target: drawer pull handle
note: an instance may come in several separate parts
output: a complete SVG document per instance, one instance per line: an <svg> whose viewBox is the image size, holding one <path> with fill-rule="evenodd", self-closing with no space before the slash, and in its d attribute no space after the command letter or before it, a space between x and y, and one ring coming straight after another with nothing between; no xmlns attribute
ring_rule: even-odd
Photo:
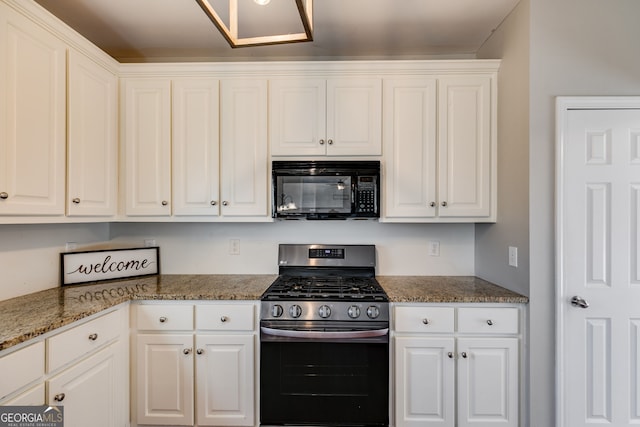
<svg viewBox="0 0 640 427"><path fill-rule="evenodd" d="M453 358L453 354L452 352L448 352L447 355L451 360Z"/></svg>
<svg viewBox="0 0 640 427"><path fill-rule="evenodd" d="M162 317L159 318L160 323L164 323L168 320L167 317L162 316Z"/></svg>
<svg viewBox="0 0 640 427"><path fill-rule="evenodd" d="M428 318L424 318L423 320L422 318L422 323L426 325L427 325L431 322L430 321Z"/></svg>
<svg viewBox="0 0 640 427"><path fill-rule="evenodd" d="M78 198L73 198L72 201L72 203L76 204L80 204L80 199Z"/></svg>
<svg viewBox="0 0 640 427"><path fill-rule="evenodd" d="M88 336L88 339L92 341L96 341L98 337L98 334L97 333L93 333Z"/></svg>
<svg viewBox="0 0 640 427"><path fill-rule="evenodd" d="M467 358L467 354L466 352L462 352L461 354L463 359L464 357L465 359Z"/></svg>
<svg viewBox="0 0 640 427"><path fill-rule="evenodd" d="M493 325L493 321L490 319L486 321L487 325L491 326Z"/></svg>
<svg viewBox="0 0 640 427"><path fill-rule="evenodd" d="M220 320L222 323L226 323L229 319L227 316L222 316Z"/></svg>
<svg viewBox="0 0 640 427"><path fill-rule="evenodd" d="M204 353L204 349L200 348L196 350L196 352L198 355L202 355Z"/></svg>
<svg viewBox="0 0 640 427"><path fill-rule="evenodd" d="M58 393L60 394L56 394L53 399L57 402L61 402L63 401L65 397L65 393Z"/></svg>
<svg viewBox="0 0 640 427"><path fill-rule="evenodd" d="M190 348L185 348L183 351L183 352L185 355L189 355L192 351L192 349Z"/></svg>

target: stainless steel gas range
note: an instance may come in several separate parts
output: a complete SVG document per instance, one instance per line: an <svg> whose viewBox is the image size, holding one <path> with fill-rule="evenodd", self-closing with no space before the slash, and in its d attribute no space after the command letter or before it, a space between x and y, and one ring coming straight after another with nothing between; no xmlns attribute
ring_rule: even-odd
<svg viewBox="0 0 640 427"><path fill-rule="evenodd" d="M262 296L260 325L261 329L261 360L260 391L261 425L374 426L388 426L389 348L389 307L387 295L375 279L376 254L374 245L280 245L278 259L280 276Z"/></svg>

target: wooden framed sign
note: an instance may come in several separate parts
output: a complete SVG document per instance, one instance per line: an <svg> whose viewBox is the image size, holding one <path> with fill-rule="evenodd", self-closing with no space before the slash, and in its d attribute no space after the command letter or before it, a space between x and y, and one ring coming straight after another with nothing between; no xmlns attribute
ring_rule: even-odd
<svg viewBox="0 0 640 427"><path fill-rule="evenodd" d="M159 247L144 247L146 248L118 249L65 253L61 253L61 286L93 282L160 274L159 261Z"/></svg>

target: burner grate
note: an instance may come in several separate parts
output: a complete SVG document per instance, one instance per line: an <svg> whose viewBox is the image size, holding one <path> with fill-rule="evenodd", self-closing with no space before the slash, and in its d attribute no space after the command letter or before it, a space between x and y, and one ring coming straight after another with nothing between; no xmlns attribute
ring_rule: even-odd
<svg viewBox="0 0 640 427"><path fill-rule="evenodd" d="M283 298L291 298L312 299L333 298L349 300L353 300L380 297L382 300L385 296L384 292L375 279L366 277L346 277L340 276L318 277L292 276L280 276L265 293L265 297L272 299Z"/></svg>

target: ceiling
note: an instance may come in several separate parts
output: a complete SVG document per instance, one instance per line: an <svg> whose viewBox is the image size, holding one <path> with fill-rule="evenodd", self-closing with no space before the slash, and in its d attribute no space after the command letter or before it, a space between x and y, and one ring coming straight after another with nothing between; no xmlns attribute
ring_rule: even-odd
<svg viewBox="0 0 640 427"><path fill-rule="evenodd" d="M313 7L314 41L283 45L231 48L197 3L193 0L34 0L120 62L226 61L353 59L384 59L473 58L478 50L493 31L515 7L519 0L315 0ZM245 3L252 0L238 0Z"/></svg>

